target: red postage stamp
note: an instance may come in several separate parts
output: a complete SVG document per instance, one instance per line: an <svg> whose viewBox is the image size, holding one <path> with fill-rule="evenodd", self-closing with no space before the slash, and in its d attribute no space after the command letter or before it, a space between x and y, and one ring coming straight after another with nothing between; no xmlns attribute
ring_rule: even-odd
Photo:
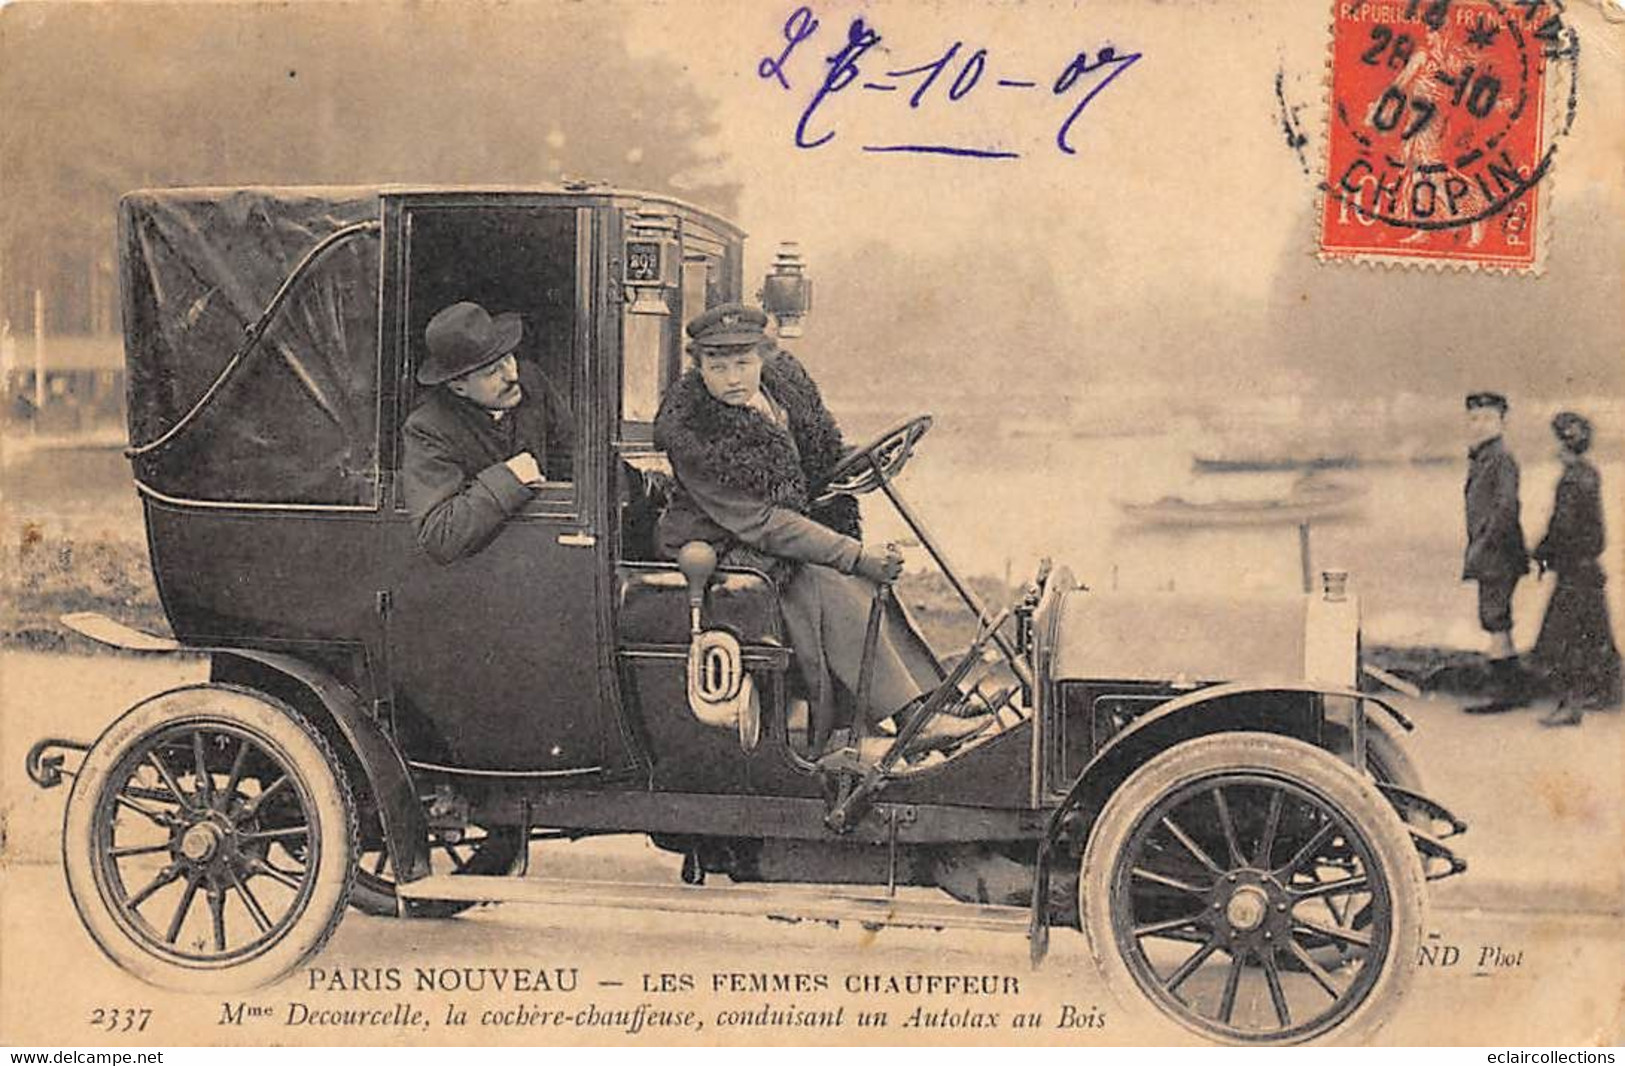
<svg viewBox="0 0 1625 1066"><path fill-rule="evenodd" d="M1322 259L1418 262L1533 272L1540 265L1541 184L1553 160L1546 129L1545 70L1560 23L1550 4L1523 0L1335 0L1332 32L1327 152L1318 247Z"/></svg>

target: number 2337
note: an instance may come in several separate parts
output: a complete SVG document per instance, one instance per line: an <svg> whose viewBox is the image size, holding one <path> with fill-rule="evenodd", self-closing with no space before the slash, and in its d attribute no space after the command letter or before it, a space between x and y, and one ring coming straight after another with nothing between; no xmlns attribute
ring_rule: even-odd
<svg viewBox="0 0 1625 1066"><path fill-rule="evenodd" d="M93 1027L109 1032L141 1032L145 1030L153 1013L151 1008L116 1008L92 1008L89 1017L89 1024Z"/></svg>

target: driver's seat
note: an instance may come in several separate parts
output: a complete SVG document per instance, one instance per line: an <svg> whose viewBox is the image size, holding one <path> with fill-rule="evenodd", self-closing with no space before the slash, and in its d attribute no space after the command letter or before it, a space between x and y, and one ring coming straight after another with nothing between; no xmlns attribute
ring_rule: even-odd
<svg viewBox="0 0 1625 1066"><path fill-rule="evenodd" d="M647 462L634 463L623 458L618 465L618 493L621 536L621 558L630 561L657 561L657 528L661 516L670 502L674 479L670 473L656 464Z"/></svg>

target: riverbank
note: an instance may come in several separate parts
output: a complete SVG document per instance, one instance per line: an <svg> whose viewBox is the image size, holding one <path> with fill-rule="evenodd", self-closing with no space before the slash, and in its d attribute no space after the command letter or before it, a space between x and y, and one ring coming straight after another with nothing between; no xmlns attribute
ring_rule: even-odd
<svg viewBox="0 0 1625 1066"><path fill-rule="evenodd" d="M76 536L49 532L25 523L0 562L0 646L38 650L83 651L95 647L59 625L58 618L67 612L94 611L153 633L169 632L152 577L145 544L114 536Z"/></svg>

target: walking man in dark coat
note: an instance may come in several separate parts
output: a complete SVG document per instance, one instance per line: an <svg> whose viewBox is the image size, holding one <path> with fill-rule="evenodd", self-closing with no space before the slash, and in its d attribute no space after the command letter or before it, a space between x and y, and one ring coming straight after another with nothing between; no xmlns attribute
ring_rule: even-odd
<svg viewBox="0 0 1625 1066"><path fill-rule="evenodd" d="M435 561L446 564L478 552L494 538L506 520L523 507L544 480L549 463L549 404L540 371L513 355L523 333L522 319L515 312L493 316L476 303L460 302L443 309L432 318L425 331L428 354L416 373L419 384L434 387L406 421L403 436L402 488L407 506L416 523L418 542Z"/></svg>
<svg viewBox="0 0 1625 1066"><path fill-rule="evenodd" d="M1469 467L1465 486L1466 546L1462 578L1478 583L1478 609L1480 625L1490 636L1490 665L1491 701L1465 708L1470 713L1496 713L1522 706L1526 699L1526 682L1512 637L1512 596L1517 583L1528 570L1528 553L1520 524L1519 466L1502 439L1508 406L1507 397L1495 392L1475 392L1465 399L1470 440Z"/></svg>

